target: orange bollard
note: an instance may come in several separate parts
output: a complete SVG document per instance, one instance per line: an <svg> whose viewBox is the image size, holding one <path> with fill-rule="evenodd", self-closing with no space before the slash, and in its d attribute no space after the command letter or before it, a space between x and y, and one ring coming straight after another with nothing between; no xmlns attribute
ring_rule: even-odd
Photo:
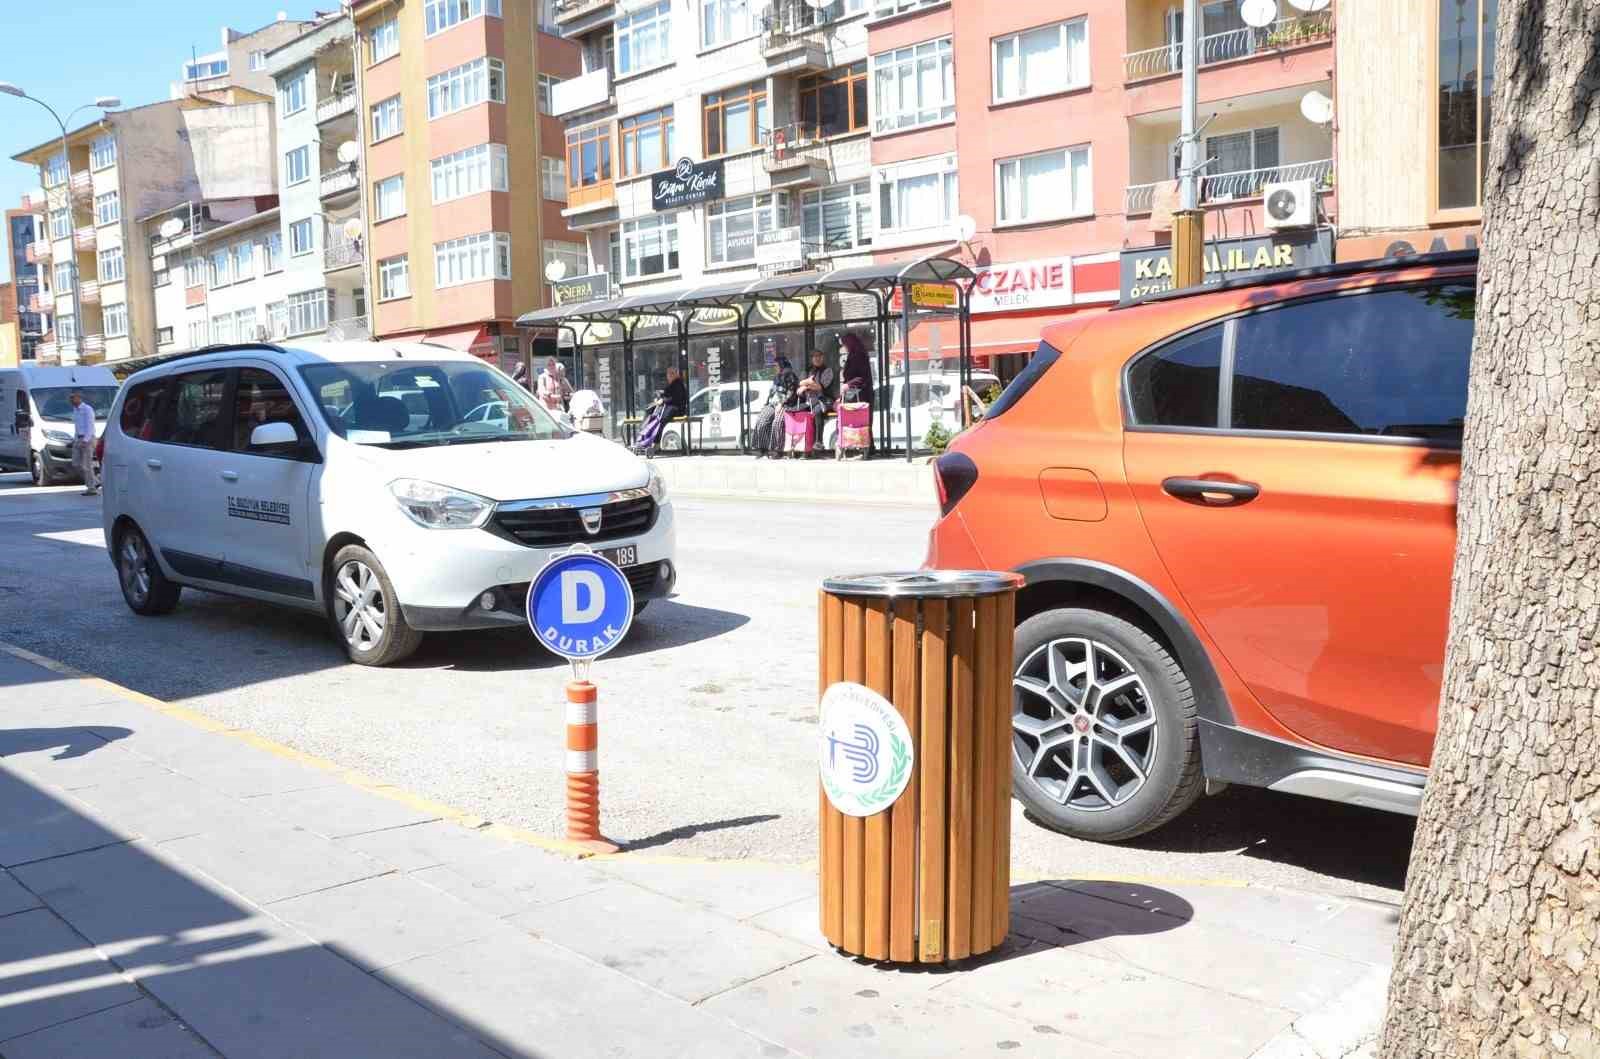
<svg viewBox="0 0 1600 1059"><path fill-rule="evenodd" d="M603 839L600 829L598 757L597 688L587 681L572 681L566 685L566 792L567 840L579 845L591 853L615 853L619 847Z"/></svg>

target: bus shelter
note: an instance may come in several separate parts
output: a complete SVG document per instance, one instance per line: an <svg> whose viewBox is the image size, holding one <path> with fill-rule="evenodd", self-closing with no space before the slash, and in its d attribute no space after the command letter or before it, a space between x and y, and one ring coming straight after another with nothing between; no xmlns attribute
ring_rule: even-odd
<svg viewBox="0 0 1600 1059"><path fill-rule="evenodd" d="M526 313L516 321L521 328L557 331L559 345L572 345L576 387L596 390L606 407L608 436L621 437L623 425L641 415L664 380L666 365L675 365L689 383L691 425L667 429L689 429L691 447L751 451L751 431L770 390L777 359L784 356L802 376L813 348L835 357L845 334L859 334L875 362L873 446L880 453L903 449L908 460L923 440L913 436L913 394L926 398L930 388L913 386L912 344L919 327L944 319L956 323L959 419L965 422L972 367L969 291L975 274L959 260L934 256L915 260L782 275L576 303ZM889 359L891 345L902 351L898 395L892 384ZM931 366L936 343L929 344ZM664 447L677 447L675 436Z"/></svg>

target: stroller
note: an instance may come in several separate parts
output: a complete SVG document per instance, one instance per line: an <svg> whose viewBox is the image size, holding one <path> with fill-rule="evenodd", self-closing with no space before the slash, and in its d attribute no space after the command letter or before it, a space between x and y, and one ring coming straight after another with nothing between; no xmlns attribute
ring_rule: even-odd
<svg viewBox="0 0 1600 1059"><path fill-rule="evenodd" d="M837 407L838 427L835 455L836 460L864 458L870 451L872 446L871 415L871 405L863 399L865 395L862 380L850 380L846 385L842 399Z"/></svg>

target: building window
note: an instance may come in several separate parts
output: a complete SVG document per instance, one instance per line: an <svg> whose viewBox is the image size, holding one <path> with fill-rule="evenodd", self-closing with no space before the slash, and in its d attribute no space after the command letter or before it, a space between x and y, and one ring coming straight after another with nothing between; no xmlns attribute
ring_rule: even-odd
<svg viewBox="0 0 1600 1059"><path fill-rule="evenodd" d="M403 175L398 174L374 182L374 220L379 222L403 215L405 211L404 180Z"/></svg>
<svg viewBox="0 0 1600 1059"><path fill-rule="evenodd" d="M623 176L632 176L656 171L670 167L675 161L673 135L673 108L669 106L658 110L622 119L619 123L619 133L621 144L620 169Z"/></svg>
<svg viewBox="0 0 1600 1059"><path fill-rule="evenodd" d="M114 190L95 196L95 209L96 223L101 226L115 223L120 220L120 201L118 192Z"/></svg>
<svg viewBox="0 0 1600 1059"><path fill-rule="evenodd" d="M492 279L510 280L510 236L503 233L482 233L475 235L434 244L435 287L443 288Z"/></svg>
<svg viewBox="0 0 1600 1059"><path fill-rule="evenodd" d="M309 145L303 145L285 153L285 186L293 186L304 182L310 179L309 164Z"/></svg>
<svg viewBox="0 0 1600 1059"><path fill-rule="evenodd" d="M268 274L281 271L283 267L283 249L281 232L274 231L267 235L263 243L264 272Z"/></svg>
<svg viewBox="0 0 1600 1059"><path fill-rule="evenodd" d="M802 126L810 135L824 137L867 130L869 117L867 78L867 65L864 60L849 67L843 67L825 74L802 79L799 83L800 114Z"/></svg>
<svg viewBox="0 0 1600 1059"><path fill-rule="evenodd" d="M188 325L188 347L192 349L202 348L208 344L208 322L203 319L190 321Z"/></svg>
<svg viewBox="0 0 1600 1059"><path fill-rule="evenodd" d="M1005 102L1041 96L1087 86L1089 82L1089 56L1087 44L1087 19L1079 18L1009 36L995 38L993 42L994 102Z"/></svg>
<svg viewBox="0 0 1600 1059"><path fill-rule="evenodd" d="M947 0L873 0L873 16L877 18L887 17L913 10L917 8L945 2Z"/></svg>
<svg viewBox="0 0 1600 1059"><path fill-rule="evenodd" d="M256 311L254 307L237 310L234 315L236 335L239 342L251 342L260 340L256 332Z"/></svg>
<svg viewBox="0 0 1600 1059"><path fill-rule="evenodd" d="M170 326L157 328L157 342L158 346L170 345L174 343L175 339L175 332L174 327Z"/></svg>
<svg viewBox="0 0 1600 1059"><path fill-rule="evenodd" d="M185 286L189 288L204 287L208 270L205 258L200 254L190 251L186 257L184 265L185 275Z"/></svg>
<svg viewBox="0 0 1600 1059"><path fill-rule="evenodd" d="M66 182L68 178L68 168L65 156L57 154L46 161L44 168L43 179L45 187L56 187Z"/></svg>
<svg viewBox="0 0 1600 1059"><path fill-rule="evenodd" d="M832 253L846 252L870 247L874 228L870 181L863 180L805 193L802 199L802 237L804 242L823 252Z"/></svg>
<svg viewBox="0 0 1600 1059"><path fill-rule="evenodd" d="M616 72L618 76L625 76L662 66L671 62L671 0L661 0L656 3L619 16L615 23Z"/></svg>
<svg viewBox="0 0 1600 1059"><path fill-rule="evenodd" d="M254 242L248 240L234 245L233 250L233 267L234 283L255 278Z"/></svg>
<svg viewBox="0 0 1600 1059"><path fill-rule="evenodd" d="M376 143L383 140L400 134L403 130L401 96L395 95L371 106L372 142Z"/></svg>
<svg viewBox="0 0 1600 1059"><path fill-rule="evenodd" d="M71 314L62 314L57 316L56 329L58 341L75 341L77 337L77 328L75 316Z"/></svg>
<svg viewBox="0 0 1600 1059"><path fill-rule="evenodd" d="M621 256L622 274L626 280L637 280L676 272L679 268L677 216L673 213L624 222L621 229Z"/></svg>
<svg viewBox="0 0 1600 1059"><path fill-rule="evenodd" d="M556 13L557 0L538 0L538 25L540 30L551 35L560 36L561 32L556 20Z"/></svg>
<svg viewBox="0 0 1600 1059"><path fill-rule="evenodd" d="M209 285L213 290L231 283L232 257L231 250L226 247L211 252L209 259Z"/></svg>
<svg viewBox="0 0 1600 1059"><path fill-rule="evenodd" d="M73 285L73 265L70 261L55 264L53 268L55 290L58 295L69 293Z"/></svg>
<svg viewBox="0 0 1600 1059"><path fill-rule="evenodd" d="M886 133L952 120L955 112L952 47L951 38L944 38L876 55L872 58L876 103L875 132Z"/></svg>
<svg viewBox="0 0 1600 1059"><path fill-rule="evenodd" d="M704 141L706 158L751 150L762 142L763 132L769 128L766 83L762 81L716 93L706 94L704 101Z"/></svg>
<svg viewBox="0 0 1600 1059"><path fill-rule="evenodd" d="M287 321L287 301L280 300L266 305L267 329L269 340L277 340L286 337L288 332Z"/></svg>
<svg viewBox="0 0 1600 1059"><path fill-rule="evenodd" d="M567 140L569 189L583 188L612 181L611 128L609 124L602 123L578 129L568 129Z"/></svg>
<svg viewBox="0 0 1600 1059"><path fill-rule="evenodd" d="M390 17L376 24L367 34L368 65L375 65L399 53L398 18Z"/></svg>
<svg viewBox="0 0 1600 1059"><path fill-rule="evenodd" d="M287 299L287 311L286 326L288 335L300 335L326 330L328 305L331 298L331 292L319 289L289 295Z"/></svg>
<svg viewBox="0 0 1600 1059"><path fill-rule="evenodd" d="M106 337L122 337L128 334L128 324L127 307L124 302L103 306L103 321L104 333Z"/></svg>
<svg viewBox="0 0 1600 1059"><path fill-rule="evenodd" d="M586 244L561 241L545 240L543 244L544 266L544 273L547 277L550 266L559 260L565 267L565 277L582 276L588 269Z"/></svg>
<svg viewBox="0 0 1600 1059"><path fill-rule="evenodd" d="M501 0L425 0L425 34L430 36L468 20L487 14L496 17L501 17Z"/></svg>
<svg viewBox="0 0 1600 1059"><path fill-rule="evenodd" d="M432 201L437 204L490 190L509 191L507 165L507 147L496 144L482 144L431 160Z"/></svg>
<svg viewBox="0 0 1600 1059"><path fill-rule="evenodd" d="M622 270L621 231L613 229L608 234L608 272L619 283L621 282Z"/></svg>
<svg viewBox="0 0 1600 1059"><path fill-rule="evenodd" d="M169 285L171 281L171 274L169 268L156 268L152 270L152 287L161 287Z"/></svg>
<svg viewBox="0 0 1600 1059"><path fill-rule="evenodd" d="M1084 145L1075 147L996 161L996 221L1000 224L1013 224L1088 215L1093 212L1089 146Z"/></svg>
<svg viewBox="0 0 1600 1059"><path fill-rule="evenodd" d="M280 110L283 116L288 116L298 113L306 107L306 73L301 73L285 83L279 88Z"/></svg>
<svg viewBox="0 0 1600 1059"><path fill-rule="evenodd" d="M958 207L958 184L955 155L907 163L878 170L876 176L878 188L878 228L884 232L909 232L945 226L955 219Z"/></svg>
<svg viewBox="0 0 1600 1059"><path fill-rule="evenodd" d="M554 85L561 83L562 79L541 72L537 77L537 94L538 108L541 113L548 115L553 112L552 95Z"/></svg>
<svg viewBox="0 0 1600 1059"><path fill-rule="evenodd" d="M352 299L354 311L353 317L358 320L364 320L367 315L366 292L366 288L354 288L352 292Z"/></svg>
<svg viewBox="0 0 1600 1059"><path fill-rule="evenodd" d="M184 64L184 73L186 81L196 81L225 76L230 72L229 60L225 57L218 59L192 62Z"/></svg>
<svg viewBox="0 0 1600 1059"><path fill-rule="evenodd" d="M1438 32L1438 207L1442 209L1481 207L1491 127L1491 102L1494 81L1495 34L1498 0L1440 0Z"/></svg>
<svg viewBox="0 0 1600 1059"><path fill-rule="evenodd" d="M1279 165L1279 131L1276 126L1205 137L1204 143L1205 157L1210 162L1205 171L1207 190L1211 190L1211 178L1254 171L1275 170ZM1171 146L1169 173L1176 178L1181 166L1181 145L1175 141ZM1252 192L1259 190L1253 180L1242 185Z"/></svg>
<svg viewBox="0 0 1600 1059"><path fill-rule="evenodd" d="M51 235L53 239L58 239L70 237L72 233L70 211L64 208L50 210L49 216Z"/></svg>
<svg viewBox="0 0 1600 1059"><path fill-rule="evenodd" d="M259 71L265 69L265 64L266 50L253 50L249 53L248 60L248 67L250 71Z"/></svg>
<svg viewBox="0 0 1600 1059"><path fill-rule="evenodd" d="M120 246L106 249L99 251L97 262L97 275L100 282L105 283L121 281L125 278L123 250Z"/></svg>
<svg viewBox="0 0 1600 1059"><path fill-rule="evenodd" d="M442 72L427 79L428 116L430 120L489 101L502 103L506 101L504 64L498 58L480 58Z"/></svg>
<svg viewBox="0 0 1600 1059"><path fill-rule="evenodd" d="M91 168L96 171L108 168L116 163L116 146L114 136L107 134L96 138L91 145Z"/></svg>
<svg viewBox="0 0 1600 1059"><path fill-rule="evenodd" d="M748 38L755 34L756 27L751 8L751 0L702 0L701 46L708 49Z"/></svg>
<svg viewBox="0 0 1600 1059"><path fill-rule="evenodd" d="M378 264L379 278L379 301L386 301L410 296L408 255L399 256L380 260Z"/></svg>
<svg viewBox="0 0 1600 1059"><path fill-rule="evenodd" d="M302 256L315 252L315 239L313 218L306 218L293 223L289 226L290 256Z"/></svg>
<svg viewBox="0 0 1600 1059"><path fill-rule="evenodd" d="M567 202L567 175L566 164L563 159L541 156L541 176L543 197L552 201Z"/></svg>
<svg viewBox="0 0 1600 1059"><path fill-rule="evenodd" d="M707 261L710 266L754 262L758 235L777 229L791 226L793 222L789 198L785 193L773 193L707 203L706 209L707 239Z"/></svg>

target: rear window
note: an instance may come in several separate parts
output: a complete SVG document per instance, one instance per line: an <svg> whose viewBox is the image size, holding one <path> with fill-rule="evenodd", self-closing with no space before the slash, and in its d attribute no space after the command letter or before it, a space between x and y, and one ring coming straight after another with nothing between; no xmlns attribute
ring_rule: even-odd
<svg viewBox="0 0 1600 1059"><path fill-rule="evenodd" d="M167 385L167 379L161 378L140 383L130 387L122 405L119 423L122 433L128 437L143 440L151 440L156 432L161 401Z"/></svg>
<svg viewBox="0 0 1600 1059"><path fill-rule="evenodd" d="M1048 371L1060 357L1060 352L1047 342L1041 342L1037 351L1024 368L1011 382L985 413L984 420L993 420L1013 407Z"/></svg>
<svg viewBox="0 0 1600 1059"><path fill-rule="evenodd" d="M1127 370L1128 399L1137 425L1217 428L1224 324L1218 324L1176 339L1142 356Z"/></svg>

